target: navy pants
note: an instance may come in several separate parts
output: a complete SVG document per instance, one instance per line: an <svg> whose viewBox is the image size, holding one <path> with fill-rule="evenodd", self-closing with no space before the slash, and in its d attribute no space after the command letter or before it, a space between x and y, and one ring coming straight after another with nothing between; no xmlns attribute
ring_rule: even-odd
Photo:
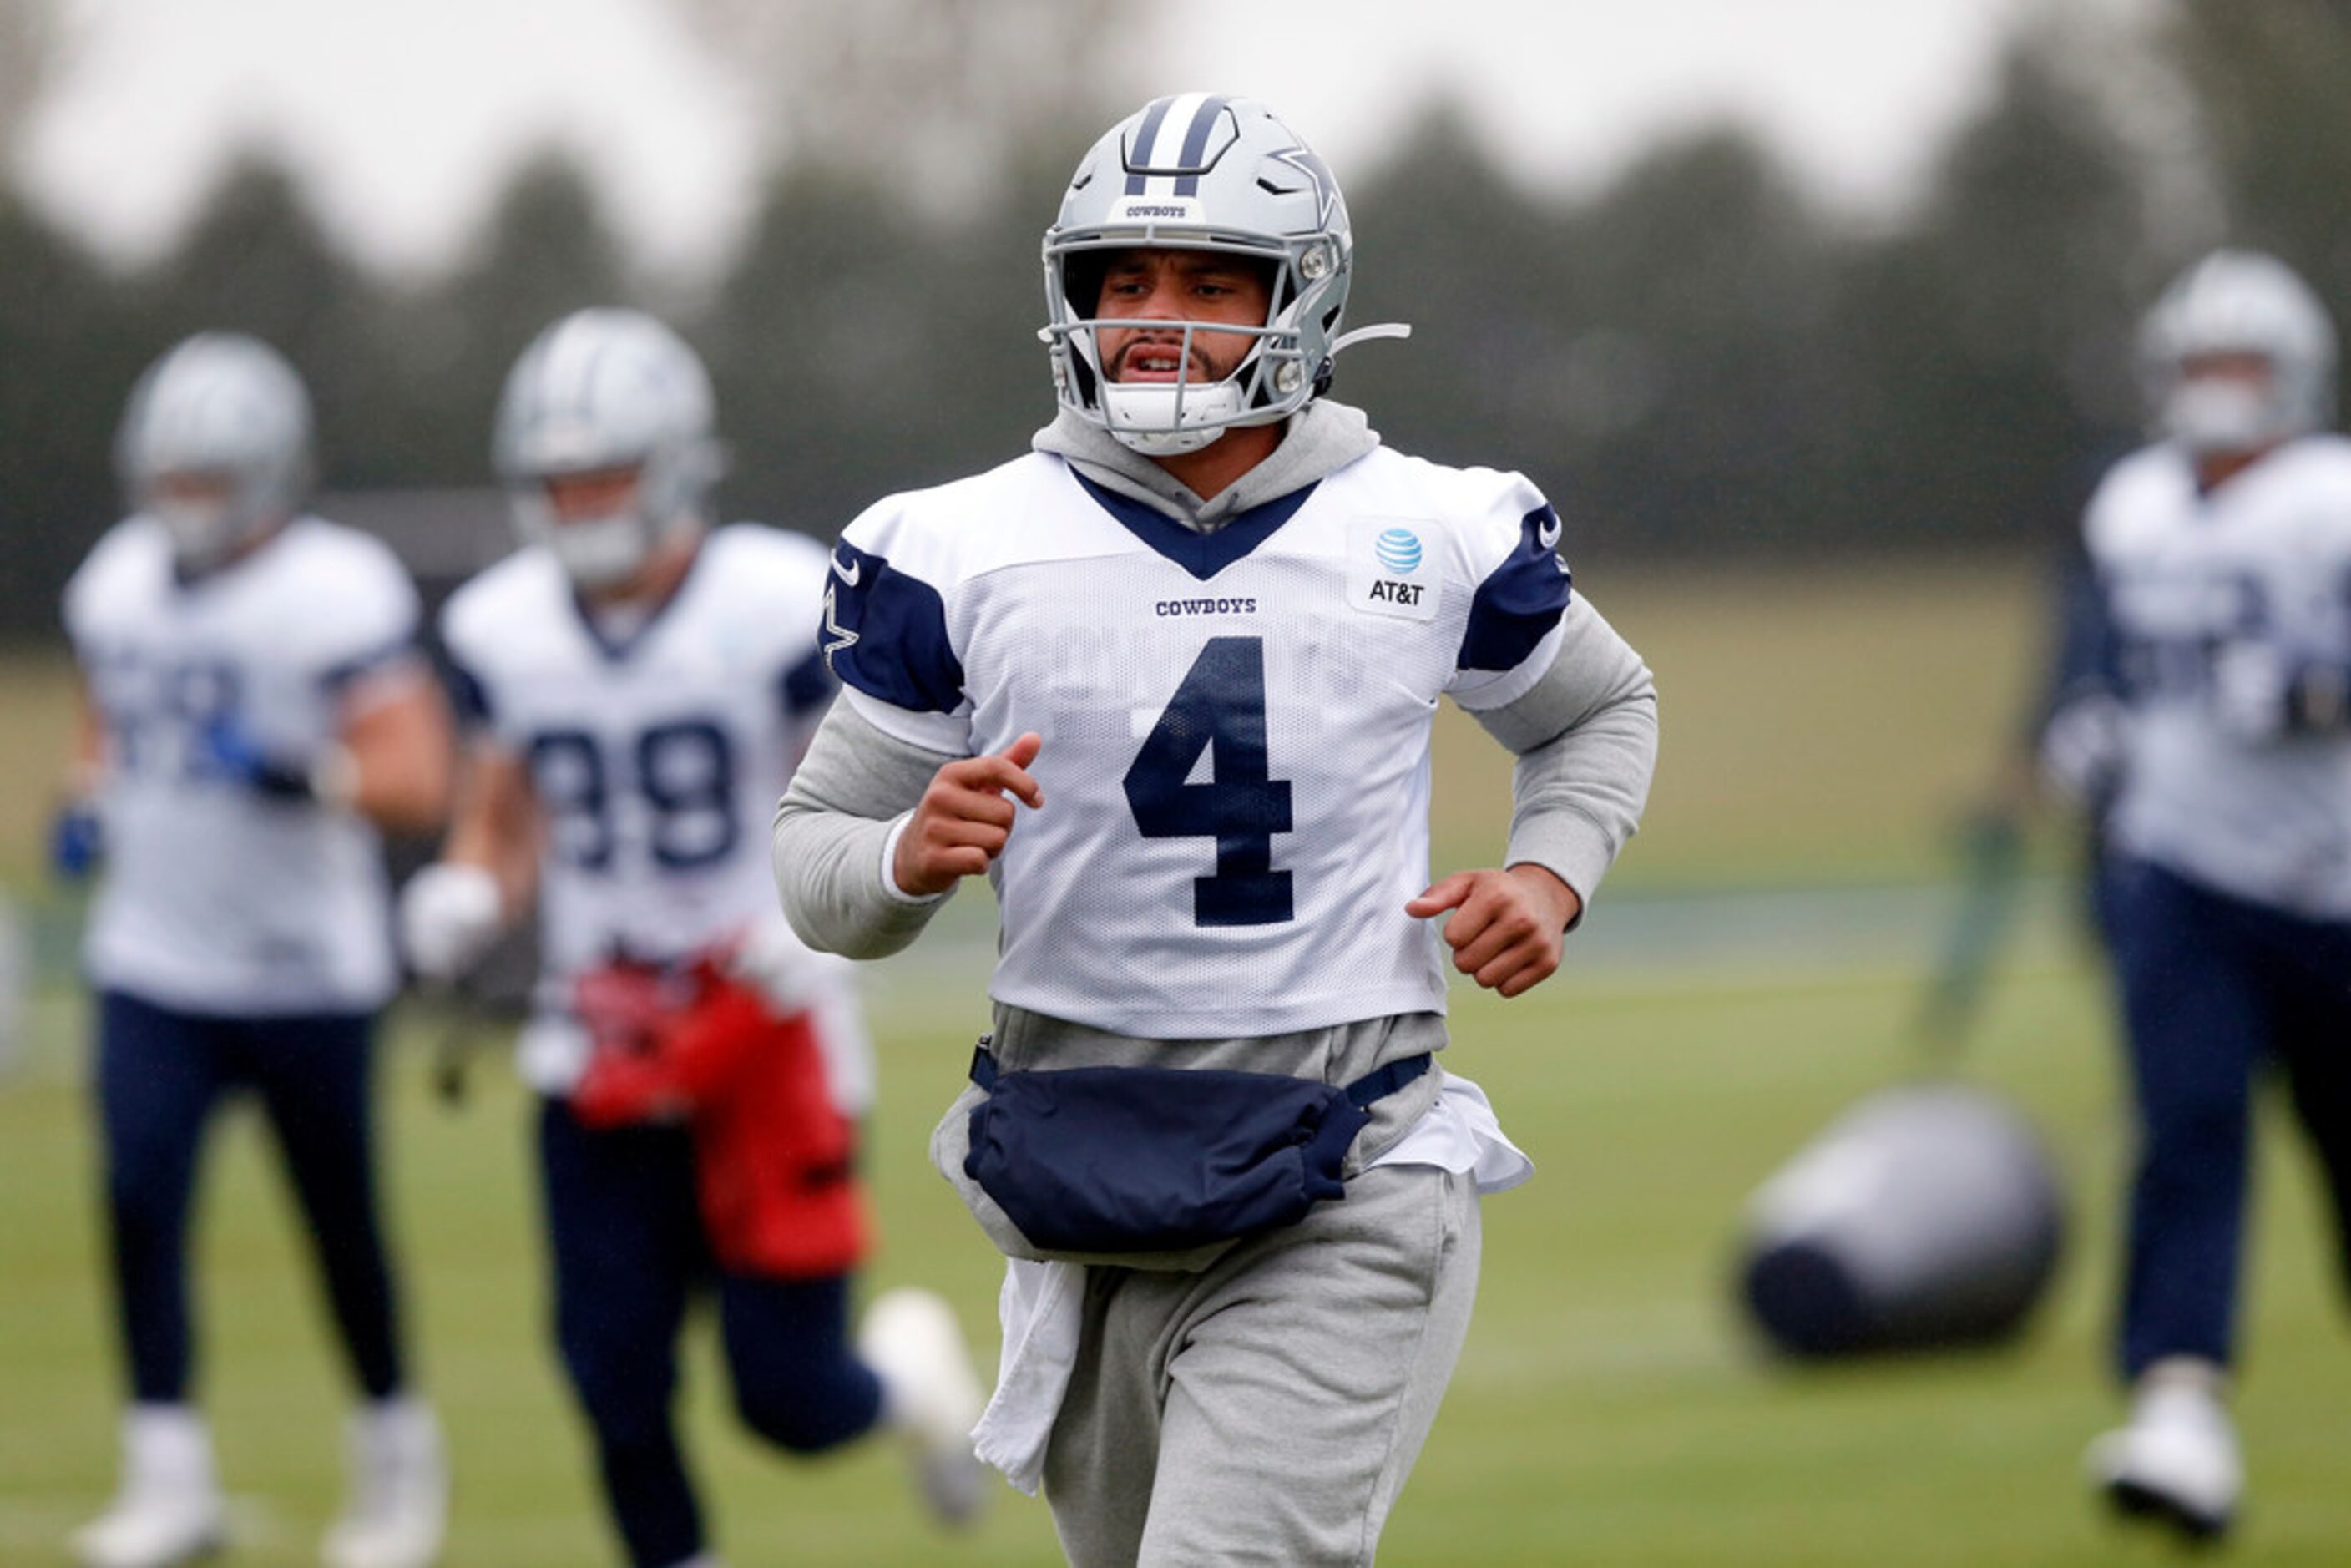
<svg viewBox="0 0 2351 1568"><path fill-rule="evenodd" d="M2123 859L2114 867L2110 928L2123 999L2140 1135L2130 1210L2118 1360L2126 1379L2165 1355L2192 1355L2228 1365L2233 1346L2254 1084L2270 1069L2284 1072L2296 1113L2330 1186L2339 1259L2351 1281L2351 923L2314 922L2219 894L2152 865Z"/></svg>
<svg viewBox="0 0 2351 1568"><path fill-rule="evenodd" d="M549 1099L540 1106L539 1144L552 1255L556 1339L569 1383L592 1427L608 1504L635 1568L669 1568L703 1550L704 1531L673 1417L679 1335L688 1306L705 1288L715 1291L737 1412L760 1437L794 1453L816 1453L859 1436L875 1424L883 1401L880 1382L851 1348L847 1276L793 1281L728 1274L716 1270L705 1243L695 1194L691 1136L680 1126L653 1125L590 1132L576 1122L564 1101Z"/></svg>
<svg viewBox="0 0 2351 1568"><path fill-rule="evenodd" d="M397 1394L404 1383L395 1297L374 1187L371 1094L373 1019L365 1013L232 1019L187 1014L112 990L99 996L97 1089L120 1321L134 1400L177 1403L189 1396L192 1360L186 1255L192 1198L204 1133L216 1105L227 1095L249 1091L259 1098L303 1210L328 1298L355 1382L371 1399Z"/></svg>

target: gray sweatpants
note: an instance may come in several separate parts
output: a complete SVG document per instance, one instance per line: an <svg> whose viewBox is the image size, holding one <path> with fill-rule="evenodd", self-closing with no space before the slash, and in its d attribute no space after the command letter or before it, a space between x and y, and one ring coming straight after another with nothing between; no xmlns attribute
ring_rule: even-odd
<svg viewBox="0 0 2351 1568"><path fill-rule="evenodd" d="M1135 1564L1370 1564L1381 1530L1429 1430L1468 1332L1481 1248L1479 1201L1470 1177L1426 1166L1376 1166L1350 1180L1345 1199L1318 1207L1302 1223L1240 1243L1196 1274L1089 1266L1079 1359L1046 1454L1045 1489L1063 1549L1075 1568Z"/></svg>

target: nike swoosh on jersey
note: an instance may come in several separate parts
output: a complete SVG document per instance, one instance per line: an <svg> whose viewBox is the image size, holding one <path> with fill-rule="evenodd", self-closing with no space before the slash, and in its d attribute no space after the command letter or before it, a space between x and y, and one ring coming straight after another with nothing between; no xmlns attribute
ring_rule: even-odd
<svg viewBox="0 0 2351 1568"><path fill-rule="evenodd" d="M831 559L832 568L845 585L854 588L858 585L862 569L862 562L844 564L836 554Z"/></svg>

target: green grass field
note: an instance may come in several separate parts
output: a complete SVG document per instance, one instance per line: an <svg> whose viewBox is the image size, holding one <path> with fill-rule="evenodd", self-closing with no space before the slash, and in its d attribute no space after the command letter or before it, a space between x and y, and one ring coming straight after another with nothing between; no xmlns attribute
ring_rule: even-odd
<svg viewBox="0 0 2351 1568"><path fill-rule="evenodd" d="M1858 1095L1905 1075L1926 957L1846 951L1676 954L1675 902L1710 885L1868 885L1935 872L1941 823L1976 782L2026 664L2035 608L2021 578L1986 570L1911 580L1633 580L1601 602L1656 664L1666 695L1666 759L1652 818L1616 884L1664 936L1639 961L1581 962L1517 1003L1457 991L1455 1068L1480 1079L1541 1174L1489 1206L1479 1313L1443 1416L1387 1532L1382 1562L1397 1564L2052 1564L2169 1562L2168 1546L2110 1530L2079 1484L2080 1448L2116 1411L2103 1369L2121 1137L2106 1009L2097 976L2045 931L2016 948L1981 1016L1966 1071L2030 1110L2066 1173L2074 1235L2056 1291L2022 1344L2003 1353L1804 1372L1771 1364L1745 1335L1726 1288L1740 1206L1758 1182ZM392 1184L423 1368L448 1424L459 1482L451 1568L609 1562L582 1443L549 1353L522 1096L493 1068L456 1114L431 1101L423 1060L437 1022L402 1013L388 1069ZM77 998L61 986L41 994L31 1062L0 1087L0 1563L48 1563L112 1483L115 1371L99 1263ZM204 1385L243 1531L237 1563L308 1563L340 1488L340 1382L283 1191L256 1124L235 1117L213 1147L200 1245ZM2351 1560L2351 1495L2341 1469L2351 1354L2302 1151L2271 1117L2251 1267L2242 1423L2253 1486L2234 1562L2322 1564ZM1008 1491L976 1534L948 1541L927 1531L888 1451L779 1463L732 1427L706 1333L691 1353L689 1416L722 1546L734 1564L1058 1562L1044 1508ZM871 1161L883 1239L870 1282L925 1281L947 1291L992 1356L997 1260L921 1155L931 1120L955 1090L980 1001L967 947L949 942L881 968L872 993L883 1073ZM1442 761L1440 862L1468 859L1491 840L1507 773L1453 725ZM37 734L59 713L52 665L16 665L0 684L0 721ZM0 794L0 822L32 831L40 810L16 789ZM13 835L0 864L29 870L37 855Z"/></svg>
<svg viewBox="0 0 2351 1568"><path fill-rule="evenodd" d="M1384 1561L1397 1563L2083 1563L2166 1559L2110 1532L2086 1505L2074 1471L2080 1446L2112 1409L2099 1375L2117 1135L2098 996L2082 971L2045 964L2011 977L1991 1006L1973 1072L2031 1106L2060 1153L2073 1196L2076 1239L2055 1296L2027 1343L2012 1353L1808 1374L1775 1367L1752 1352L1723 1288L1739 1206L1757 1181L1859 1092L1896 1076L1912 977L1864 971L1765 977L1751 971L1567 980L1515 1005L1461 997L1456 1065L1481 1078L1542 1170L1536 1183L1489 1204L1487 1268L1472 1340L1431 1444L1390 1528ZM605 1560L580 1441L538 1329L542 1306L519 1097L491 1074L461 1114L430 1102L413 1049L392 1062L393 1183L425 1366L449 1424L461 1483L451 1564L569 1564ZM60 1536L110 1484L112 1372L94 1246L84 1107L69 1078L42 1070L0 1099L0 1563L55 1563ZM258 1127L237 1124L216 1146L203 1244L206 1392L255 1564L308 1563L338 1485L336 1375ZM2351 1371L2299 1154L2276 1137L2265 1167L2242 1415L2255 1490L2237 1559L2251 1563L2339 1563L2351 1532L2339 1444ZM866 1451L809 1466L773 1462L728 1426L707 1343L696 1343L692 1422L730 1558L740 1564L1054 1562L1045 1511L1009 1492L977 1535L949 1543L929 1534L904 1497L893 1455ZM983 1333L990 1322L996 1263L920 1154L929 1115L953 1090L966 1037L935 1002L886 1000L884 1097L872 1162L885 1240L872 1278L940 1284Z"/></svg>

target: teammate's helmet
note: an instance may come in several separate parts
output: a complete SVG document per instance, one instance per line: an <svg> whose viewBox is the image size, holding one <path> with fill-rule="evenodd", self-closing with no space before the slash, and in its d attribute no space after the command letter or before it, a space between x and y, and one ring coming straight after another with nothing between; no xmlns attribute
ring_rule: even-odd
<svg viewBox="0 0 2351 1568"><path fill-rule="evenodd" d="M1060 403L1141 453L1163 456L1202 448L1232 426L1278 423L1328 389L1352 273L1352 234L1344 201L1327 164L1261 103L1242 98L1189 92L1155 99L1104 134L1082 159L1043 242L1050 325L1045 329ZM1271 275L1270 311L1261 328L1228 329L1257 339L1244 361L1222 382L1123 386L1105 382L1098 343L1098 304L1107 253L1140 246L1204 249L1247 257L1264 265Z"/></svg>
<svg viewBox="0 0 2351 1568"><path fill-rule="evenodd" d="M2147 395L2158 432L2198 454L2253 451L2329 423L2335 415L2335 326L2314 294L2291 268L2269 255L2223 248L2196 263L2171 283L2149 313L2141 332L2142 368ZM2195 359L2223 354L2256 354L2270 366L2266 386L2185 374L2187 365Z"/></svg>
<svg viewBox="0 0 2351 1568"><path fill-rule="evenodd" d="M702 523L708 492L724 469L721 451L713 433L714 402L707 372L696 353L668 328L640 311L593 308L562 318L543 330L521 356L507 377L496 423L494 465L508 486L518 528L526 541L548 546L580 587L601 588L631 577L667 535ZM558 522L545 486L551 477L632 470L638 481L631 504L611 516Z"/></svg>
<svg viewBox="0 0 2351 1568"><path fill-rule="evenodd" d="M252 336L211 331L186 339L150 366L133 388L114 446L118 475L133 507L158 518L170 536L175 557L186 570L209 570L257 535L284 522L298 507L312 478L310 402L299 376L277 351ZM201 498L169 492L167 477L212 480L223 494Z"/></svg>

